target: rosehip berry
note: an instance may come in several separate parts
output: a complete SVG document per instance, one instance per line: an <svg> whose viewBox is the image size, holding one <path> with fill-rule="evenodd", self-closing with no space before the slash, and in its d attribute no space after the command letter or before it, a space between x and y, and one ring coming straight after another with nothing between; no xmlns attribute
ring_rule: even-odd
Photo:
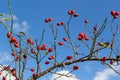
<svg viewBox="0 0 120 80"><path fill-rule="evenodd" d="M78 17L78 14L76 13L72 16L77 17Z"/></svg>
<svg viewBox="0 0 120 80"><path fill-rule="evenodd" d="M53 21L52 20L51 16L49 19L49 22Z"/></svg>
<svg viewBox="0 0 120 80"><path fill-rule="evenodd" d="M67 60L71 60L72 58L72 56L67 56L66 58Z"/></svg>
<svg viewBox="0 0 120 80"><path fill-rule="evenodd" d="M115 15L113 16L115 19L119 17Z"/></svg>
<svg viewBox="0 0 120 80"><path fill-rule="evenodd" d="M97 26L94 26L93 30L94 28L94 31L97 31Z"/></svg>
<svg viewBox="0 0 120 80"><path fill-rule="evenodd" d="M31 39L29 37L27 40L27 43L30 43L31 41Z"/></svg>
<svg viewBox="0 0 120 80"><path fill-rule="evenodd" d="M87 18L84 22L87 23L88 23L88 22Z"/></svg>
<svg viewBox="0 0 120 80"><path fill-rule="evenodd" d="M110 64L113 65L114 61L115 60L110 60Z"/></svg>
<svg viewBox="0 0 120 80"><path fill-rule="evenodd" d="M12 52L11 55L14 56L17 54L14 52Z"/></svg>
<svg viewBox="0 0 120 80"><path fill-rule="evenodd" d="M46 24L47 23L49 22L49 19L46 19L44 20Z"/></svg>
<svg viewBox="0 0 120 80"><path fill-rule="evenodd" d="M71 14L74 14L75 10L71 10Z"/></svg>
<svg viewBox="0 0 120 80"><path fill-rule="evenodd" d="M104 62L108 59L105 57L104 57L102 58L102 62Z"/></svg>
<svg viewBox="0 0 120 80"><path fill-rule="evenodd" d="M14 47L18 48L19 47L18 43L14 43Z"/></svg>
<svg viewBox="0 0 120 80"><path fill-rule="evenodd" d="M16 40L16 38L12 37L11 39L11 43L15 42Z"/></svg>
<svg viewBox="0 0 120 80"><path fill-rule="evenodd" d="M11 37L11 33L9 31L7 34L8 39L9 38Z"/></svg>
<svg viewBox="0 0 120 80"><path fill-rule="evenodd" d="M120 13L120 12L115 12L115 14L117 17Z"/></svg>
<svg viewBox="0 0 120 80"><path fill-rule="evenodd" d="M57 26L60 26L62 24L59 22L57 22Z"/></svg>
<svg viewBox="0 0 120 80"><path fill-rule="evenodd" d="M49 63L49 61L46 61L45 64L48 65Z"/></svg>
<svg viewBox="0 0 120 80"><path fill-rule="evenodd" d="M35 54L35 52L33 48L31 50L32 55L33 54Z"/></svg>
<svg viewBox="0 0 120 80"><path fill-rule="evenodd" d="M32 45L35 43L31 40L30 43Z"/></svg>
<svg viewBox="0 0 120 80"><path fill-rule="evenodd" d="M37 50L40 51L41 49L41 47L39 46L37 46Z"/></svg>
<svg viewBox="0 0 120 80"><path fill-rule="evenodd" d="M49 47L48 52L52 52L53 50L54 49L50 48Z"/></svg>
<svg viewBox="0 0 120 80"><path fill-rule="evenodd" d="M64 25L64 22L61 22L61 25Z"/></svg>
<svg viewBox="0 0 120 80"><path fill-rule="evenodd" d="M73 70L78 70L80 68L77 66L73 66Z"/></svg>
<svg viewBox="0 0 120 80"><path fill-rule="evenodd" d="M62 42L58 42L58 43L61 47L64 43Z"/></svg>
<svg viewBox="0 0 120 80"><path fill-rule="evenodd" d="M3 77L2 80L6 80L6 77Z"/></svg>
<svg viewBox="0 0 120 80"><path fill-rule="evenodd" d="M72 15L71 11L68 11L68 15Z"/></svg>
<svg viewBox="0 0 120 80"><path fill-rule="evenodd" d="M64 37L63 40L66 41L67 41L67 38Z"/></svg>
<svg viewBox="0 0 120 80"><path fill-rule="evenodd" d="M48 59L51 60L55 58L52 54Z"/></svg>
<svg viewBox="0 0 120 80"><path fill-rule="evenodd" d="M33 73L33 77L37 77L39 75L37 73Z"/></svg>
<svg viewBox="0 0 120 80"><path fill-rule="evenodd" d="M36 70L33 68L30 69L32 73L33 72Z"/></svg>
<svg viewBox="0 0 120 80"><path fill-rule="evenodd" d="M27 58L27 54L24 54L23 57L25 60Z"/></svg>
<svg viewBox="0 0 120 80"><path fill-rule="evenodd" d="M78 40L82 40L83 38L80 36L78 36Z"/></svg>
<svg viewBox="0 0 120 80"><path fill-rule="evenodd" d="M115 15L115 11L112 10L111 13L112 17L113 16Z"/></svg>
<svg viewBox="0 0 120 80"><path fill-rule="evenodd" d="M89 38L87 37L85 37L85 40L89 40Z"/></svg>

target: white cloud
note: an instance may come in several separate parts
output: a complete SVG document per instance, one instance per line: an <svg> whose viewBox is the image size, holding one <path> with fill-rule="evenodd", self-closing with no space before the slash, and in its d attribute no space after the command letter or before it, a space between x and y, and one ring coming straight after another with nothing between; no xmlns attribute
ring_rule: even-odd
<svg viewBox="0 0 120 80"><path fill-rule="evenodd" d="M15 80L15 77L11 75L8 71L2 71L2 74L0 75L0 78L2 80L2 78L6 76L6 80ZM4 68L0 65L0 70L2 70ZM6 75L7 75L7 76Z"/></svg>
<svg viewBox="0 0 120 80"><path fill-rule="evenodd" d="M116 76L118 74L116 73L112 70L113 69L107 68L103 70L96 73L96 77L95 75L94 80L110 80L108 79L112 76ZM116 69L118 71L120 71L120 66L117 66L113 68Z"/></svg>
<svg viewBox="0 0 120 80"><path fill-rule="evenodd" d="M26 32L27 32L27 30L31 27L27 24L29 23L25 20L23 21L19 21L18 17L15 15L13 15L14 22L13 27L14 31L19 32L19 31ZM8 16L9 17L10 17L9 13Z"/></svg>
<svg viewBox="0 0 120 80"><path fill-rule="evenodd" d="M69 71L66 70L58 71L58 72L56 72L57 74L53 74L50 80L78 80L77 77L74 74L69 73ZM58 74L66 75L66 76L60 76L60 75L58 75ZM66 77L67 76L67 77ZM58 78L59 77L59 78Z"/></svg>
<svg viewBox="0 0 120 80"><path fill-rule="evenodd" d="M0 63L3 63L5 61L11 61L11 57L10 53L6 52L0 52Z"/></svg>

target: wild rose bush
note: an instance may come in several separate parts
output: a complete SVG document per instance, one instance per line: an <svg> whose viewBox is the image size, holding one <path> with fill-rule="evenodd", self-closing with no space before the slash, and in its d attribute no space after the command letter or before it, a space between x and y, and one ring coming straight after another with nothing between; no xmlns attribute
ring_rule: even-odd
<svg viewBox="0 0 120 80"><path fill-rule="evenodd" d="M6 71L13 76L14 76L15 80L23 80L25 76L25 74L24 73L29 70L31 73L28 79L30 80L34 80L39 79L43 76L49 73L56 74L58 74L56 72L57 70L66 69L66 67L71 70L70 73L79 69L79 67L83 67L78 65L80 62L93 61L97 61L102 63L102 64L107 66L112 69L117 73L120 74L119 71L115 70L112 66L118 66L120 63L120 55L118 50L117 52L115 48L116 48L115 44L117 37L116 39L116 35L118 35L118 26L114 27L113 28L114 22L118 17L120 13L117 11L113 11L113 10L110 12L111 16L109 17L113 17L113 18L109 24L110 24L110 28L112 36L111 35L111 40L107 41L105 41L99 36L103 36L104 35L103 33L107 27L108 17L105 18L101 27L98 27L98 25L96 23L91 30L87 25L88 23L89 25L89 20L87 19L84 21L85 27L88 33L85 33L80 31L77 36L74 36L75 40L71 35L71 31L70 24L72 19L74 18L78 19L77 18L79 15L74 9L70 10L67 12L69 19L67 22L59 21L56 23L53 22L53 18L51 17L45 19L44 22L48 25L51 30L51 33L47 36L51 35L54 37L52 38L53 42L49 44L44 43L44 38L45 30L42 31L41 39L34 39L31 37L27 36L25 32L21 32L17 33L13 30L13 23L14 25L13 19L14 21L13 17L11 7L9 2L10 14L10 18L6 17L2 12L0 15L0 22L5 28L8 32L6 35L8 39L8 42L10 46L11 50L11 53L10 51L12 58L13 58L11 63L5 66L1 64L2 70L1 68L0 74L2 74L2 71ZM58 48L58 46L61 50L63 49L67 49L71 51L71 54L67 55L61 57L57 50ZM66 35L62 37L60 41L58 38L59 32L58 33L59 28L63 28L62 29ZM104 53L109 53L107 56L103 54L104 55L100 56L98 55L100 51L104 51L106 48L110 50L109 51ZM88 53L84 54L81 54L79 48L80 50L81 46L86 49L87 49ZM33 60L35 64L32 68L28 66ZM6 77L9 75L5 74L7 75L3 77L2 80L6 80ZM11 21L11 25L7 25L9 21ZM48 66L47 69L44 69L43 66ZM59 74L60 76L55 79L57 79L61 77L61 75L62 74ZM64 75L62 75L63 76L67 76L68 74ZM28 61L30 60L31 62Z"/></svg>

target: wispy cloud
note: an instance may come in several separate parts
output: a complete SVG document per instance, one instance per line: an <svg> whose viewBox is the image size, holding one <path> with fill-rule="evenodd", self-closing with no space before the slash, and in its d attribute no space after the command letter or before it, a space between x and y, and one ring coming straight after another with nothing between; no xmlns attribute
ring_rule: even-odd
<svg viewBox="0 0 120 80"><path fill-rule="evenodd" d="M55 73L57 73L52 75L51 79L50 80L78 80L75 75L66 70L63 70ZM66 76L61 76L59 74L66 75ZM67 75L66 74L67 74Z"/></svg>
<svg viewBox="0 0 120 80"><path fill-rule="evenodd" d="M10 53L6 52L0 52L0 63L3 63L5 61L11 61L11 57Z"/></svg>
<svg viewBox="0 0 120 80"><path fill-rule="evenodd" d="M113 69L107 68L101 71L97 72L96 73L96 77L95 75L94 80L109 80L111 76L116 76L118 74L116 73L112 70ZM116 69L118 71L120 71L120 66L115 67L113 68Z"/></svg>
<svg viewBox="0 0 120 80"><path fill-rule="evenodd" d="M13 15L14 22L13 29L18 32L20 31L27 32L27 30L31 27L29 26L27 21L18 21L20 20L16 17L18 16Z"/></svg>

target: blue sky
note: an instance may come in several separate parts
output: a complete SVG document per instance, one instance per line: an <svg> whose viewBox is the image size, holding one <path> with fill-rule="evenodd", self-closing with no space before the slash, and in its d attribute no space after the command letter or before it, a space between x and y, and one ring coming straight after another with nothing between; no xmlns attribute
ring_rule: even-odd
<svg viewBox="0 0 120 80"><path fill-rule="evenodd" d="M52 36L48 34L52 33L50 31L49 24L44 23L44 19L51 17L53 18L53 22L56 27L57 27L56 24L57 22L62 21L66 22L69 18L69 17L67 14L68 10L74 9L76 13L80 14L79 15L77 18L73 18L70 24L71 28L71 35L74 40L80 31L84 32L87 34L88 34L85 28L84 27L84 20L86 19L90 20L89 21L88 27L89 26L91 30L92 28L97 22L99 27L101 26L103 21L106 18L104 17L108 17L109 21L113 19L112 18L110 14L111 10L120 11L120 1L118 0L11 0L11 3L15 20L15 28L13 29L20 31L20 30L25 31L28 35L32 36L33 39L37 38L41 38L41 31L46 28L45 39L44 43L48 43L48 47L49 46L51 45L49 44L52 40L51 41ZM72 73L80 78L78 79L81 80L98 80L100 79L99 76L102 76L103 73L108 79L103 78L103 80L119 80L120 76L115 75L112 71L108 69L99 62L86 62L84 63L79 63L80 69L80 70ZM10 50L7 41L7 37L6 39L5 35L7 32L0 24L0 32L1 30L0 39L0 44L2 44L2 46L0 46L0 53L9 53ZM9 12L7 6L7 0L0 0L0 13L5 13L9 14ZM67 54L72 53L71 50L68 50L63 48L58 46L58 52L60 55L58 56L62 57L65 55L61 53L66 53L66 50L67 50ZM61 27L60 27L58 31L60 32L58 40L61 40L62 37L64 37L64 34ZM104 34L105 40L109 39L110 34L106 31ZM53 75L48 74L48 75L41 77L43 78L46 80L47 80ZM114 22L116 23L120 22L120 17L118 17L118 19ZM82 48L84 49L80 52L85 53L87 53L87 50L86 52L83 46ZM2 63L7 64L7 62L2 61ZM49 66L42 65L46 68ZM107 28L109 31L109 24ZM10 59L8 58L7 58L8 60ZM27 73L26 76L28 76ZM61 50L62 48L62 52Z"/></svg>

